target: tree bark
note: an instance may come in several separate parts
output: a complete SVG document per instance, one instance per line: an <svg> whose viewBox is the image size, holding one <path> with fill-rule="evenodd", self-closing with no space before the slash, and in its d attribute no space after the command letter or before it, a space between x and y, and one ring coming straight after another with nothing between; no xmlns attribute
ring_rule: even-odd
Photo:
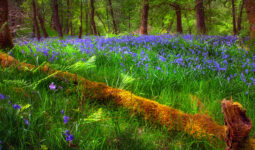
<svg viewBox="0 0 255 150"><path fill-rule="evenodd" d="M43 18L41 14L39 9L37 7L37 14L41 27L42 30L45 38L49 37L49 36L45 27L44 19Z"/></svg>
<svg viewBox="0 0 255 150"><path fill-rule="evenodd" d="M53 0L53 6L54 20L55 26L57 30L59 37L63 38L61 37L63 37L62 28L59 20L58 9L58 4L57 0Z"/></svg>
<svg viewBox="0 0 255 150"><path fill-rule="evenodd" d="M206 30L205 23L204 13L203 0L196 0L196 16L197 26L197 30L198 34L206 34Z"/></svg>
<svg viewBox="0 0 255 150"><path fill-rule="evenodd" d="M250 24L250 35L251 39L255 39L255 4L254 0L243 0L245 7L247 15L248 20Z"/></svg>
<svg viewBox="0 0 255 150"><path fill-rule="evenodd" d="M36 35L39 42L41 38L40 31L37 19L37 10L35 2L35 0L32 1L33 11L33 18L35 25L35 27Z"/></svg>
<svg viewBox="0 0 255 150"><path fill-rule="evenodd" d="M147 29L148 27L148 19L149 5L149 0L144 0L143 2L142 17L142 24L140 30L140 34L143 35L147 35L148 33Z"/></svg>
<svg viewBox="0 0 255 150"><path fill-rule="evenodd" d="M232 13L233 27L233 34L236 35L237 33L236 24L236 20L235 7L235 0L231 0L232 2Z"/></svg>
<svg viewBox="0 0 255 150"><path fill-rule="evenodd" d="M181 9L180 5L176 4L175 7L177 19L177 31L178 33L182 33L183 31L182 24Z"/></svg>
<svg viewBox="0 0 255 150"><path fill-rule="evenodd" d="M82 12L83 6L82 8L83 5L82 0L81 1L80 6L81 4L80 9L80 24L81 22L79 34L78 38L80 38L81 40L82 36L82 27L83 29L82 24Z"/></svg>
<svg viewBox="0 0 255 150"><path fill-rule="evenodd" d="M241 28L242 18L242 14L244 5L243 1L242 1L240 9L239 15L237 19L237 32L239 33L242 27Z"/></svg>
<svg viewBox="0 0 255 150"><path fill-rule="evenodd" d="M35 23L34 19L32 17L33 23L32 34L32 38L35 38L35 34L36 30Z"/></svg>
<svg viewBox="0 0 255 150"><path fill-rule="evenodd" d="M4 29L1 31L0 32L0 49L8 49L13 47L14 46L8 23L8 0L0 0L0 28Z"/></svg>
<svg viewBox="0 0 255 150"><path fill-rule="evenodd" d="M93 29L93 33L94 35L98 35L98 33L96 28L95 19L94 21L95 15L95 11L94 4L94 0L92 0L90 1L91 7L91 24Z"/></svg>
<svg viewBox="0 0 255 150"><path fill-rule="evenodd" d="M67 14L66 27L66 34L69 34L69 27L70 13L70 0L67 0Z"/></svg>
<svg viewBox="0 0 255 150"><path fill-rule="evenodd" d="M110 11L112 19L114 32L116 35L118 31L117 32L117 27L114 15L113 10L112 4L111 0L108 0Z"/></svg>

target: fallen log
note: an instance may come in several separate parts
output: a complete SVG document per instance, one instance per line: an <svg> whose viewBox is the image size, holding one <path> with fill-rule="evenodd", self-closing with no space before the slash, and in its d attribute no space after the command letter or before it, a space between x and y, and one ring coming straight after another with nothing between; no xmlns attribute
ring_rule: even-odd
<svg viewBox="0 0 255 150"><path fill-rule="evenodd" d="M128 108L137 113L142 113L147 121L149 119L155 122L157 122L165 126L170 130L174 130L184 132L196 138L206 138L215 143L216 140L226 141L226 150L238 150L240 149L255 150L255 140L251 138L247 138L252 126L251 122L246 115L246 112L239 103L235 103L224 100L222 102L222 110L224 114L225 125L219 125L208 116L204 114L194 114L194 115L185 113L182 111L139 96L137 96L128 91L110 87L103 83L93 82L86 79L76 74L71 73L58 70L51 69L48 65L44 65L39 69L44 73L49 75L54 74L53 78L54 77L61 80L68 80L73 82L77 84L77 88L82 92L84 96L91 98L95 100L107 102L108 101L114 101L118 105ZM26 71L30 71L37 66L29 64L20 62L16 59L4 53L0 53L0 63L3 68L7 67L16 66L18 70Z"/></svg>

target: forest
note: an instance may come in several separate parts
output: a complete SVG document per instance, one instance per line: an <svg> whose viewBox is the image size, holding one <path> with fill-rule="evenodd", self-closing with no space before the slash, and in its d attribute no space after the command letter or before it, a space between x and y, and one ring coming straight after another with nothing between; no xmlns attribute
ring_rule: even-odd
<svg viewBox="0 0 255 150"><path fill-rule="evenodd" d="M0 150L13 150L17 149L26 150L63 150L68 149L96 150L100 149L129 150L194 150L255 150L255 131L253 125L255 119L255 0L0 0Z"/></svg>

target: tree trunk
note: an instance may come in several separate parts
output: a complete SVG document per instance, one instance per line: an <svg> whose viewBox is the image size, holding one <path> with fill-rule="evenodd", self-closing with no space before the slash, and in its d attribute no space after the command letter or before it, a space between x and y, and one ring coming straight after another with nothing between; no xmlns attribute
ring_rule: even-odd
<svg viewBox="0 0 255 150"><path fill-rule="evenodd" d="M93 30L93 34L96 35L98 34L96 28L95 19L94 21L95 15L95 11L94 4L94 0L89 1L92 3L90 3L91 5L91 23Z"/></svg>
<svg viewBox="0 0 255 150"><path fill-rule="evenodd" d="M32 38L35 38L36 27L35 26L35 21L32 17L33 23L32 34Z"/></svg>
<svg viewBox="0 0 255 150"><path fill-rule="evenodd" d="M54 19L54 23L58 33L59 37L63 38L61 37L63 37L62 28L60 24L58 12L58 5L57 0L53 0L53 7Z"/></svg>
<svg viewBox="0 0 255 150"><path fill-rule="evenodd" d="M254 38L255 40L255 4L254 0L243 0L245 7L247 15L248 20L250 24L250 36L252 40Z"/></svg>
<svg viewBox="0 0 255 150"><path fill-rule="evenodd" d="M239 33L242 27L241 28L242 18L242 14L244 5L243 1L242 1L240 9L239 15L237 19L237 32Z"/></svg>
<svg viewBox="0 0 255 150"><path fill-rule="evenodd" d="M70 13L70 2L71 1L67 0L67 14L66 27L66 34L69 34L69 27Z"/></svg>
<svg viewBox="0 0 255 150"><path fill-rule="evenodd" d="M197 30L198 34L206 34L206 30L205 23L204 13L203 0L196 0L196 16L197 26Z"/></svg>
<svg viewBox="0 0 255 150"><path fill-rule="evenodd" d="M82 36L82 8L83 10L82 4L83 6L82 0L81 1L80 6L81 4L80 9L80 24L81 22L79 34L78 38L80 38L81 40Z"/></svg>
<svg viewBox="0 0 255 150"><path fill-rule="evenodd" d="M175 7L177 19L177 31L178 33L182 33L183 32L182 25L181 9L180 5L176 4Z"/></svg>
<svg viewBox="0 0 255 150"><path fill-rule="evenodd" d="M233 32L235 36L237 33L236 24L236 20L235 7L235 0L231 0L232 2L232 10L233 24Z"/></svg>
<svg viewBox="0 0 255 150"><path fill-rule="evenodd" d="M45 38L47 38L49 36L46 30L44 21L43 17L42 17L40 12L38 8L37 9L37 13L38 17L41 27L42 30Z"/></svg>
<svg viewBox="0 0 255 150"><path fill-rule="evenodd" d="M2 31L0 31L0 49L8 49L13 47L14 46L13 44L12 37L10 33L8 22L8 0L0 0L0 28L2 28Z"/></svg>
<svg viewBox="0 0 255 150"><path fill-rule="evenodd" d="M35 0L32 1L33 11L33 18L35 25L35 29L38 41L40 41L41 38L40 31L37 19L37 10L35 2Z"/></svg>
<svg viewBox="0 0 255 150"><path fill-rule="evenodd" d="M118 30L117 32L117 27L114 15L113 10L112 4L111 0L108 0L110 11L112 19L114 31L115 34L117 34Z"/></svg>
<svg viewBox="0 0 255 150"><path fill-rule="evenodd" d="M142 24L140 30L140 34L143 35L147 35L148 33L147 29L148 25L148 19L149 5L149 0L144 0L143 4L142 15Z"/></svg>

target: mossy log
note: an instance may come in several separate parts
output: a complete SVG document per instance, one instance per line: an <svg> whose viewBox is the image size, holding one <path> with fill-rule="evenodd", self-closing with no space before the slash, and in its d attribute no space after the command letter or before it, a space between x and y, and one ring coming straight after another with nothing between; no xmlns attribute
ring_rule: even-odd
<svg viewBox="0 0 255 150"><path fill-rule="evenodd" d="M239 103L234 103L229 101L223 100L222 103L222 110L224 114L225 125L219 125L208 116L204 114L194 114L194 115L185 113L182 111L139 96L137 96L128 91L110 87L103 83L93 82L86 79L78 75L49 68L49 66L45 65L40 68L41 71L46 74L55 74L54 77L61 80L69 80L77 84L77 88L82 92L84 96L91 98L95 100L107 102L110 101L114 101L118 105L125 107L131 110L136 113L143 113L145 120L149 119L160 124L166 126L170 130L174 130L184 132L194 137L199 139L206 138L210 140L214 143L218 140L226 142L226 149L230 150L231 149L236 150L240 149L255 150L255 140L251 138L247 138L252 126L251 122L246 115L246 112ZM14 58L4 53L0 53L0 63L3 68L7 67L16 66L18 70L29 71L36 68L36 66L29 64L20 62Z"/></svg>

